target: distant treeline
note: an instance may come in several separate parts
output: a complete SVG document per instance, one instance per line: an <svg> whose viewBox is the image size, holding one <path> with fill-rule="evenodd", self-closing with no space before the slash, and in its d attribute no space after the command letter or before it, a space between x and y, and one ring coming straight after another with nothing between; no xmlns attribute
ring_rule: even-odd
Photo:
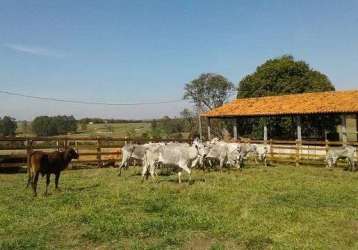
<svg viewBox="0 0 358 250"><path fill-rule="evenodd" d="M37 116L32 122L24 121L19 122L18 124L23 134L34 134L38 136L51 136L71 134L81 131L87 131L89 123L98 124L108 124L110 129L110 124L127 123L150 123L151 125L150 130L145 132L142 134L136 134L133 128L128 130L128 136L135 136L147 138L178 138L191 137L197 134L197 119L194 118L194 114L190 111L186 109L177 117L171 118L167 116L159 119L145 120L112 119L92 118L84 118L77 120L72 115L68 116L65 115L61 116ZM17 124L15 119L10 117L5 117L0 120L0 135L5 136L15 136L16 132Z"/></svg>
<svg viewBox="0 0 358 250"><path fill-rule="evenodd" d="M150 122L147 120L143 120L119 119L112 119L94 118L83 118L77 121L82 124L87 123L101 124L108 123L137 123Z"/></svg>

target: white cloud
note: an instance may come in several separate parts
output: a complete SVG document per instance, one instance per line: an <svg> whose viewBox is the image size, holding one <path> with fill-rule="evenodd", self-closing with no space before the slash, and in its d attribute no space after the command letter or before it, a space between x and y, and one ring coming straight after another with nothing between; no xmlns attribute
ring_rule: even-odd
<svg viewBox="0 0 358 250"><path fill-rule="evenodd" d="M30 54L38 56L45 56L49 57L62 58L67 56L65 53L51 49L40 47L34 47L25 45L15 44L4 44L5 47L17 52Z"/></svg>

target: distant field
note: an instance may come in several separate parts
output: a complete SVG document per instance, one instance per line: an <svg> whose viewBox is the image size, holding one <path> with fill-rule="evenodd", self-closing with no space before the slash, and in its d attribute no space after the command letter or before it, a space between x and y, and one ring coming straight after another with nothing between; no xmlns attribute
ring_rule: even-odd
<svg viewBox="0 0 358 250"><path fill-rule="evenodd" d="M330 171L322 168L306 167L291 167L283 165L269 168L253 167L239 171L204 173L196 170L193 175L194 184L183 183L179 185L175 176L159 176L160 182L156 184L149 181L141 183L138 174L139 169L126 170L121 178L117 176L118 169L101 169L64 171L60 185L63 191L55 192L51 183L51 195L46 198L41 195L45 187L44 178L40 182L39 198L32 198L31 191L24 189L26 174L0 174L0 249L202 249L358 249L358 174L337 169Z"/></svg>
<svg viewBox="0 0 358 250"><path fill-rule="evenodd" d="M79 134L85 136L114 136L119 137L132 136L139 137L143 135L143 133L149 132L151 127L151 123L115 123L111 124L91 124L87 125L87 130L83 131L82 132L79 125Z"/></svg>
<svg viewBox="0 0 358 250"><path fill-rule="evenodd" d="M81 129L81 125L78 125L78 135L83 136L108 136L123 137L128 136L141 137L144 133L149 132L151 128L151 124L145 122L143 123L117 123L109 124L111 123L105 124L88 124L86 129L84 130ZM27 133L23 134L21 122L18 123L17 136L30 136L34 134Z"/></svg>

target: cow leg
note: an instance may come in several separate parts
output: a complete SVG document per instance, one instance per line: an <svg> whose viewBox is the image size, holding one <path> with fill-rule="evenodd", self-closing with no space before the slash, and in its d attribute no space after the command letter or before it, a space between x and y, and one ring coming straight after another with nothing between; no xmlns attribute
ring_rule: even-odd
<svg viewBox="0 0 358 250"><path fill-rule="evenodd" d="M49 195L48 194L48 189L50 182L50 175L48 172L46 175L46 185L45 196Z"/></svg>
<svg viewBox="0 0 358 250"><path fill-rule="evenodd" d="M122 162L119 167L119 171L118 176L121 176L122 172L122 168L125 167L125 163L127 162L123 161Z"/></svg>
<svg viewBox="0 0 358 250"><path fill-rule="evenodd" d="M142 182L143 182L147 173L149 164L147 164L147 163L143 165L142 170L142 174L141 172L142 178Z"/></svg>
<svg viewBox="0 0 358 250"><path fill-rule="evenodd" d="M28 167L27 170L28 175L28 179L26 187L27 189L31 184L32 176L30 167Z"/></svg>
<svg viewBox="0 0 358 250"><path fill-rule="evenodd" d="M55 189L58 190L59 190L58 184L59 184L60 173L61 172L55 174Z"/></svg>
<svg viewBox="0 0 358 250"><path fill-rule="evenodd" d="M196 160L193 160L191 164L191 168L194 168L198 162L199 159L194 159Z"/></svg>
<svg viewBox="0 0 358 250"><path fill-rule="evenodd" d="M179 167L183 170L188 173L189 177L189 185L191 181L191 171L187 166L187 164L181 164L181 167L179 164ZM179 175L179 180L180 180L180 176ZM182 181L178 182L180 183ZM181 175L181 172L180 173Z"/></svg>
<svg viewBox="0 0 358 250"><path fill-rule="evenodd" d="M354 159L349 158L347 159L349 166L350 170L353 171L354 171Z"/></svg>
<svg viewBox="0 0 358 250"><path fill-rule="evenodd" d="M155 181L156 183L155 173L156 175L155 170L155 164L151 164L149 170L149 172L154 183Z"/></svg>
<svg viewBox="0 0 358 250"><path fill-rule="evenodd" d="M33 195L35 198L37 195L37 186L39 175L41 173L37 172L33 175L32 181Z"/></svg>
<svg viewBox="0 0 358 250"><path fill-rule="evenodd" d="M219 164L220 172L224 171L223 170L224 160L222 157L220 160L220 166Z"/></svg>
<svg viewBox="0 0 358 250"><path fill-rule="evenodd" d="M352 170L353 172L356 171L355 162L353 159L352 164Z"/></svg>
<svg viewBox="0 0 358 250"><path fill-rule="evenodd" d="M267 159L268 158L264 157L263 156L264 166L267 167Z"/></svg>
<svg viewBox="0 0 358 250"><path fill-rule="evenodd" d="M331 159L327 159L329 160L326 160L326 167L327 169L331 168L332 163Z"/></svg>
<svg viewBox="0 0 358 250"><path fill-rule="evenodd" d="M213 168L213 164L211 159L208 159L208 162L209 168L207 168L207 171L210 172L210 169Z"/></svg>
<svg viewBox="0 0 358 250"><path fill-rule="evenodd" d="M255 154L254 158L255 164L256 165L258 165L258 158L259 156Z"/></svg>
<svg viewBox="0 0 358 250"><path fill-rule="evenodd" d="M178 172L178 183L181 184L181 176L182 172Z"/></svg>

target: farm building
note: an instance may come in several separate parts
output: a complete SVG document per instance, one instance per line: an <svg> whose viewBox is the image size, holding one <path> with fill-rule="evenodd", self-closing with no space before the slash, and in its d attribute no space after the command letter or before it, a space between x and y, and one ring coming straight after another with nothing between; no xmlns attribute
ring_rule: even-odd
<svg viewBox="0 0 358 250"><path fill-rule="evenodd" d="M347 141L358 141L357 129L358 105L358 90L352 90L350 91L338 91L320 92L273 96L237 99L205 113L201 116L208 118L208 137L210 140L211 134L211 119L221 119L232 120L233 124L233 129L232 133L234 139L239 139L238 128L240 125L240 119L245 118L286 117L292 117L296 122L296 132L297 140L302 141L302 132L301 117L311 117L320 115L324 115L330 117L340 117L340 123L337 127L337 131L339 135L339 139L344 142ZM264 140L268 140L268 134L267 129L270 124L265 123L263 132Z"/></svg>

